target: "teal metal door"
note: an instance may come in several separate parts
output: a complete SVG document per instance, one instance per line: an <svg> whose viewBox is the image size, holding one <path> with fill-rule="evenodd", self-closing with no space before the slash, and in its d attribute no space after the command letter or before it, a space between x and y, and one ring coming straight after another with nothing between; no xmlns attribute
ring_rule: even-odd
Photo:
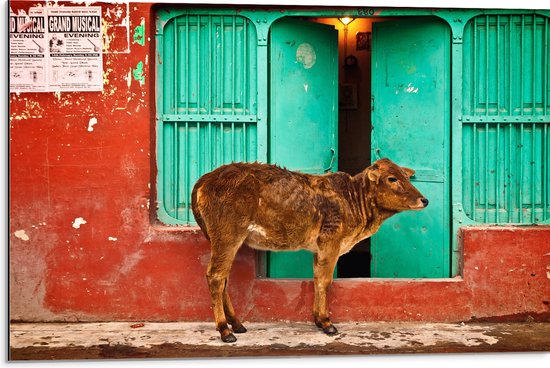
<svg viewBox="0 0 550 368"><path fill-rule="evenodd" d="M373 24L372 75L373 114L372 151L373 160L383 157L387 157L399 164L417 170L412 182L431 202L425 210L417 212L410 211L398 214L388 220L372 238L371 244L372 256L372 277L412 277L427 278L450 277L450 207L449 192L450 130L450 31L444 22L435 18L409 18L407 19Z"/></svg>
<svg viewBox="0 0 550 368"><path fill-rule="evenodd" d="M271 25L270 37L270 162L295 170L307 173L321 174L328 170L336 171L337 167L337 108L338 32L331 26L289 18L284 18ZM272 252L268 254L267 272L269 277L280 278L312 277L313 254L306 251L298 252Z"/></svg>

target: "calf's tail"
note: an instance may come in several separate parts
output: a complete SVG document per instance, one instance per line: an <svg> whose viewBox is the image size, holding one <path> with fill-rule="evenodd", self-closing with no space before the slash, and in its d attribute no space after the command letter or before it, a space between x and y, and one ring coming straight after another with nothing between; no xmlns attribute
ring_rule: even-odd
<svg viewBox="0 0 550 368"><path fill-rule="evenodd" d="M193 188L191 198L192 211L196 221L199 226L208 240L210 240L207 230L207 229L201 214L200 211L197 199L197 193L202 184L201 180L199 180L195 185Z"/></svg>

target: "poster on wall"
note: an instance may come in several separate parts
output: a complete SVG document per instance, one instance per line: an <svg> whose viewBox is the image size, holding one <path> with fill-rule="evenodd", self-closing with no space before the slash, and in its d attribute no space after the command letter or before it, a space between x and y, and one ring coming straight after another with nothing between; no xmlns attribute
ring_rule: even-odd
<svg viewBox="0 0 550 368"><path fill-rule="evenodd" d="M101 30L101 7L82 7L50 7L46 8L38 7L29 9L29 13L20 10L18 14L10 12L10 92L81 91L102 91L103 87L102 35Z"/></svg>
<svg viewBox="0 0 550 368"><path fill-rule="evenodd" d="M31 8L28 14L24 11L20 11L16 14L10 10L10 24L9 22L10 36L9 48L10 56L10 91L15 92L42 92L47 91L47 83L46 79L47 65L46 35L45 28L45 8Z"/></svg>
<svg viewBox="0 0 550 368"><path fill-rule="evenodd" d="M50 90L61 91L101 91L103 78L102 63L101 20L101 7L54 7L47 9L48 46L50 55L48 72L49 76Z"/></svg>

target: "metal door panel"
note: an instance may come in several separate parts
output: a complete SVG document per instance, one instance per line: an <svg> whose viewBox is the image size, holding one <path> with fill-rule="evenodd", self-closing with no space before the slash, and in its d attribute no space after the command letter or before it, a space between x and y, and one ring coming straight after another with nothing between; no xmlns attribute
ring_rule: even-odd
<svg viewBox="0 0 550 368"><path fill-rule="evenodd" d="M431 202L426 210L418 212L407 211L399 214L388 220L372 238L372 277L450 277L450 214L448 182L449 163L450 83L450 32L445 23L435 18L409 18L373 24L373 112L372 116L373 124L372 141L373 159L387 157L399 164L416 170L416 174L411 180Z"/></svg>
<svg viewBox="0 0 550 368"><path fill-rule="evenodd" d="M338 32L331 26L289 18L283 18L272 25L270 33L270 162L283 166L289 169L309 173L320 174L332 166L333 171L337 170L337 82ZM293 277L312 277L312 253L305 251L296 252L271 252L268 256L268 276L282 278Z"/></svg>

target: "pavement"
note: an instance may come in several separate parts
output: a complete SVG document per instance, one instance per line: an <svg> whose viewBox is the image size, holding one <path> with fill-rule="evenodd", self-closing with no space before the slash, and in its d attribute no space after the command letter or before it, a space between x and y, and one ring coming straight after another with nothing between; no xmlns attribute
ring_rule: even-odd
<svg viewBox="0 0 550 368"><path fill-rule="evenodd" d="M271 323L244 323L249 332L237 335L238 342L230 344L222 342L212 323L199 322L195 323L110 322L106 323L10 323L10 360L40 360L164 358L192 358L215 357L341 355L430 353L550 351L550 323L527 322L523 323L416 323L365 322L335 323L340 333L334 336L326 336L312 323L283 322Z"/></svg>

